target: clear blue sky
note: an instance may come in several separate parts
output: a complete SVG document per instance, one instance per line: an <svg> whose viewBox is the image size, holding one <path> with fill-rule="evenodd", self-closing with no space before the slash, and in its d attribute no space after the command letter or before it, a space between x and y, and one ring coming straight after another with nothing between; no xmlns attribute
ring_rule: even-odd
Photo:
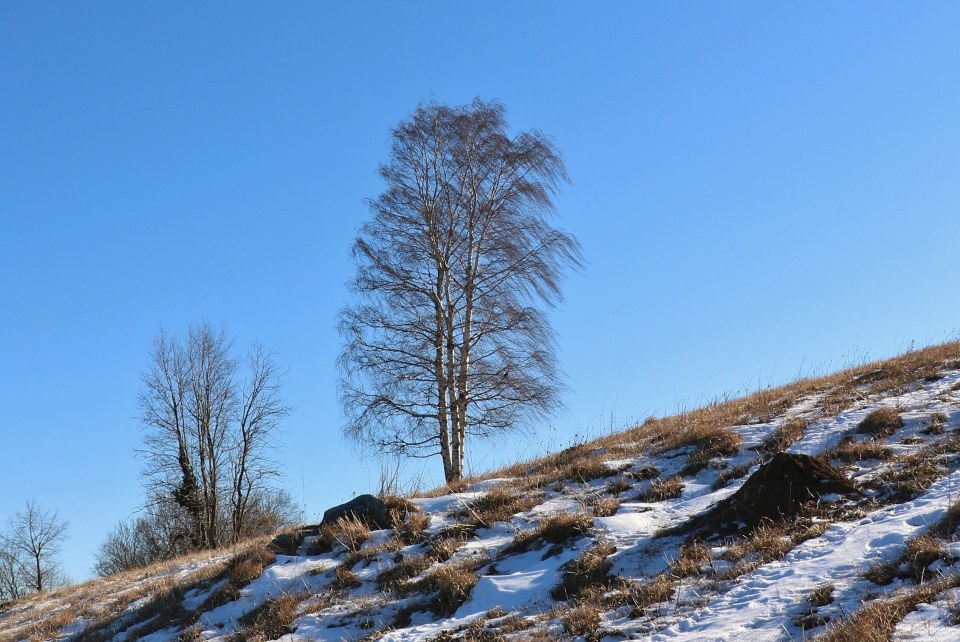
<svg viewBox="0 0 960 642"><path fill-rule="evenodd" d="M341 438L334 361L340 347L334 317L347 299L351 240L367 213L363 200L380 192L377 165L386 158L389 130L426 98L461 105L476 96L504 101L515 129L541 128L563 149L573 182L558 199L561 225L581 238L588 267L565 282L566 302L553 315L570 390L564 410L529 439L474 445L471 467L479 470L623 424L735 392L952 337L960 320L960 37L960 5L952 2L770 2L460 3L35 2L23 0L0 5L0 521L31 497L71 521L63 562L74 579L88 576L94 549L117 521L132 514L141 500L135 450L141 437L136 399L151 340L161 326L175 332L203 319L223 323L241 346L255 339L277 350L293 414L284 426L286 484L313 518L330 505L377 485L378 465L359 460ZM438 462L405 473L436 480Z"/></svg>

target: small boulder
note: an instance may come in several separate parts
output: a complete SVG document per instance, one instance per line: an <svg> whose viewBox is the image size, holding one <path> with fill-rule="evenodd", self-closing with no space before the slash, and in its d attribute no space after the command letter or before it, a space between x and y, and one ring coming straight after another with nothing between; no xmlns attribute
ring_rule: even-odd
<svg viewBox="0 0 960 642"><path fill-rule="evenodd" d="M368 494L363 494L343 504L328 509L324 513L321 525L331 524L341 518L352 517L359 520L374 530L384 529L392 527L386 504L378 497Z"/></svg>

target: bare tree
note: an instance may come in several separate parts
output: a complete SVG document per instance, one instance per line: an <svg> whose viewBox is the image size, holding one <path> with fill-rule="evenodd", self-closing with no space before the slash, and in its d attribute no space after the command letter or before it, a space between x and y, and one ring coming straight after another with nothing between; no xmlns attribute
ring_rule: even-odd
<svg viewBox="0 0 960 642"><path fill-rule="evenodd" d="M156 504L172 499L190 519L189 537L194 548L214 548L248 533L248 516L262 509L250 503L271 493L271 482L281 475L270 457L279 421L289 413L280 396L281 373L274 364L272 354L255 345L245 363L231 356L233 346L223 330L203 324L190 329L186 337L172 337L161 331L153 344L150 367L144 375L140 403L143 423L147 429L144 439L145 478L149 494Z"/></svg>
<svg viewBox="0 0 960 642"><path fill-rule="evenodd" d="M4 547L7 557L4 561L4 567L17 565L27 587L32 591L39 592L63 583L63 576L56 559L63 541L66 537L67 522L60 519L57 512L42 511L33 499L26 501L24 511L17 511L9 521L9 530L3 537Z"/></svg>
<svg viewBox="0 0 960 642"><path fill-rule="evenodd" d="M22 555L13 550L8 549L5 542L0 541L0 603L10 600L17 599L29 593L26 582L27 574Z"/></svg>
<svg viewBox="0 0 960 642"><path fill-rule="evenodd" d="M339 328L342 338L340 394L348 420L344 434L376 451L418 457L440 454L447 482L462 478L467 436L529 426L557 407L561 385L554 350L554 333L542 309L561 300L559 284L564 270L581 266L580 247L574 237L550 225L556 188L568 178L557 148L539 130L508 136L503 105L476 100L467 107L451 107L434 103L423 104L393 131L390 161L379 168L387 189L369 204L373 218L361 228L352 251L358 268L350 286L359 300L341 312Z"/></svg>

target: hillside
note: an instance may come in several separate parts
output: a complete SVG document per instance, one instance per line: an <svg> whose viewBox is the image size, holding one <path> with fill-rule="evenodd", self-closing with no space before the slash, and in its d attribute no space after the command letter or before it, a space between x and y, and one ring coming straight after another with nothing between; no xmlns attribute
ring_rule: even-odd
<svg viewBox="0 0 960 642"><path fill-rule="evenodd" d="M644 424L452 487L409 498L387 498L395 528L372 531L356 519L317 529L294 529L275 538L248 542L235 549L183 559L0 606L0 641L147 642L218 640L519 640L960 640L960 343L948 343L817 379L809 379Z"/></svg>

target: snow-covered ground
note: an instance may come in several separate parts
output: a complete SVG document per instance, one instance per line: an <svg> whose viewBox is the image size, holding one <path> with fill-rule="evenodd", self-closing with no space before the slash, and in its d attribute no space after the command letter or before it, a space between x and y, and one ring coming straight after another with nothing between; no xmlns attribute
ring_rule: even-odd
<svg viewBox="0 0 960 642"><path fill-rule="evenodd" d="M900 394L870 394L866 387L854 405L835 415L823 411L824 392L799 398L782 413L727 427L740 437L739 452L715 457L702 469L690 468L692 445L653 454L648 446L627 454L586 447L582 455L605 460L609 470L592 479L551 479L537 487L533 468L526 477L488 479L458 493L411 499L421 515L420 529L403 537L391 530L375 531L355 551L338 544L324 553L308 538L294 555L278 554L253 581L230 587L229 553L80 587L0 607L0 642L49 639L105 642L231 640L237 634L260 639L421 641L455 639L522 639L535 633L546 639L755 640L812 639L858 612L864 604L910 590L917 585L904 575L882 586L867 578L869 569L900 562L909 542L938 524L960 495L960 370L945 370L941 378L928 377ZM829 456L839 444L872 440L856 430L867 415L880 407L895 409L904 426L870 443L890 448L890 458L832 462L863 490L862 500L822 496L821 506L812 508L804 527L819 526L812 537L783 538L785 551L737 573L732 551L745 546L750 532L704 538L708 553L702 572L680 573L676 564L689 540L675 529L734 494L765 460L760 447L789 420L810 422L787 453ZM960 640L960 589L948 587L907 614L895 627L894 640ZM609 547L604 576L577 596L559 600L556 589L599 543ZM489 493L512 491L523 507L509 518L489 524L469 508ZM955 531L938 533L949 556L928 565L930 581L960 573L960 546ZM252 615L283 596L295 596L293 614L267 633ZM926 459L936 463L938 473L907 494L895 494L887 487ZM573 514L586 516L588 527L560 537L546 533L546 525ZM659 576L673 589L657 603L638 603L638 591ZM678 475L683 487L664 499L649 494L655 484ZM571 621L576 608L593 609L592 631ZM830 599L812 606L810 596L818 587L828 591ZM730 470L740 471L723 487L717 477ZM156 608L162 598L174 608Z"/></svg>

